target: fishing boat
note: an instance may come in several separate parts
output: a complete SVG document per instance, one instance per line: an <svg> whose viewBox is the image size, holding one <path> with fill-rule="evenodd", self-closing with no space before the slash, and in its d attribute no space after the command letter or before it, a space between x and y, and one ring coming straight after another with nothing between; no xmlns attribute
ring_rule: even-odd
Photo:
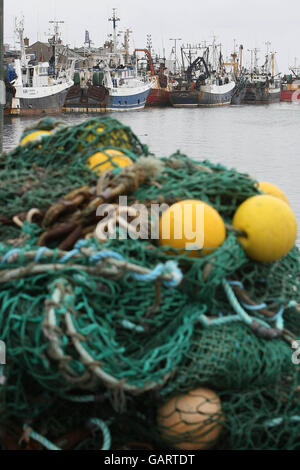
<svg viewBox="0 0 300 470"><path fill-rule="evenodd" d="M291 74L287 76L285 75L283 78L281 90L281 101L288 102L297 102L300 98L300 67L295 64L295 66L290 68Z"/></svg>
<svg viewBox="0 0 300 470"><path fill-rule="evenodd" d="M173 107L214 107L230 105L232 96L236 85L232 74L223 66L221 51L217 60L217 47L214 41L212 46L207 47L203 55L196 58L189 66L185 72L185 76L183 80L177 82L177 84L170 93L170 100Z"/></svg>
<svg viewBox="0 0 300 470"><path fill-rule="evenodd" d="M139 76L137 68L137 62L130 57L129 50L129 36L130 30L126 29L124 41L124 47L119 47L118 41L117 22L121 20L116 16L116 9L113 9L113 16L109 19L113 25L113 39L107 42L105 46L101 50L101 54L95 54L93 67L91 71L88 67L75 73L75 85L70 89L65 101L64 112L91 112L95 113L102 112L120 111L141 110L144 108L153 84L152 80L147 76Z"/></svg>
<svg viewBox="0 0 300 470"><path fill-rule="evenodd" d="M26 54L23 36L24 30L24 24L22 19L16 29L19 34L21 49L21 58L14 61L14 66L15 78L11 81L6 81L6 91L10 98L8 104L5 108L5 114L10 115L20 115L51 114L61 112L68 91L73 84L72 77L74 70L74 63L72 62L69 67L61 67L59 71L56 67L55 48L55 40L53 40L53 56L51 62L38 62L31 56Z"/></svg>
<svg viewBox="0 0 300 470"><path fill-rule="evenodd" d="M149 70L151 75L152 85L149 95L146 102L146 106L150 107L159 106L166 106L170 104L169 98L169 94L172 89L172 86L169 77L169 75L165 73L166 68L163 62L158 63L157 67L155 67L151 54L149 49L136 49L134 53L140 52L144 52L146 56L147 60L147 70Z"/></svg>
<svg viewBox="0 0 300 470"><path fill-rule="evenodd" d="M275 73L275 53L267 53L266 56L265 62L262 66L258 66L257 51L259 50L255 49L251 53L251 66L250 71L244 72L243 76L232 98L232 104L268 104L275 103L280 101L281 87L280 75ZM254 55L254 63L253 60L253 53Z"/></svg>
<svg viewBox="0 0 300 470"><path fill-rule="evenodd" d="M146 77L142 78L137 75L137 71L135 67L122 67L112 70L106 64L104 68L104 79L103 84L108 93L108 101L106 111L118 111L139 110L144 108L148 97L152 87L152 81Z"/></svg>

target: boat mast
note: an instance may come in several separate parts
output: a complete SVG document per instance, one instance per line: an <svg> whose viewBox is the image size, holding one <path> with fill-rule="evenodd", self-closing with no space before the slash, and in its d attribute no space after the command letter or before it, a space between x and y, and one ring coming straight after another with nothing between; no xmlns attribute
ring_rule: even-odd
<svg viewBox="0 0 300 470"><path fill-rule="evenodd" d="M20 46L21 54L21 64L22 66L26 66L26 56L24 40L24 17L22 17L18 23L18 21L16 17L15 20L15 32L19 37Z"/></svg>
<svg viewBox="0 0 300 470"><path fill-rule="evenodd" d="M258 54L259 50L260 49L256 48L254 50L254 68L256 72L258 68Z"/></svg>
<svg viewBox="0 0 300 470"><path fill-rule="evenodd" d="M48 23L54 25L54 36L50 39L49 40L50 45L52 45L52 53L54 60L53 69L54 67L54 72L55 74L57 60L56 59L56 45L59 44L60 40L59 24L60 25L66 23L63 21L56 20L52 20Z"/></svg>
<svg viewBox="0 0 300 470"><path fill-rule="evenodd" d="M272 59L272 76L274 79L275 73L275 56L276 52L274 50L271 55Z"/></svg>
<svg viewBox="0 0 300 470"><path fill-rule="evenodd" d="M109 18L109 21L113 22L113 52L115 53L117 50L117 22L121 21L119 20L121 19L117 17L116 13L117 9L115 8L113 8L113 14L112 18Z"/></svg>
<svg viewBox="0 0 300 470"><path fill-rule="evenodd" d="M173 48L175 55L175 64L174 71L176 74L177 70L178 61L177 58L177 43L178 41L182 41L182 38L171 38L168 40L173 41L174 41L174 50Z"/></svg>
<svg viewBox="0 0 300 470"><path fill-rule="evenodd" d="M272 60L272 54L270 54L270 49L271 43L270 41L266 41L265 44L267 48L266 53L266 73L269 73L270 67L270 56Z"/></svg>
<svg viewBox="0 0 300 470"><path fill-rule="evenodd" d="M239 52L240 50L240 59L239 57L240 63L240 74L242 74L243 64L243 47L244 49L243 45L240 45Z"/></svg>
<svg viewBox="0 0 300 470"><path fill-rule="evenodd" d="M216 70L216 36L213 36L212 53L212 66L213 70Z"/></svg>
<svg viewBox="0 0 300 470"><path fill-rule="evenodd" d="M253 72L253 49L248 49L248 52L250 52L251 56L250 73L252 74Z"/></svg>
<svg viewBox="0 0 300 470"><path fill-rule="evenodd" d="M129 50L129 45L130 35L132 32L132 30L128 28L127 28L125 32L125 62L127 66L129 63L129 55L130 57Z"/></svg>

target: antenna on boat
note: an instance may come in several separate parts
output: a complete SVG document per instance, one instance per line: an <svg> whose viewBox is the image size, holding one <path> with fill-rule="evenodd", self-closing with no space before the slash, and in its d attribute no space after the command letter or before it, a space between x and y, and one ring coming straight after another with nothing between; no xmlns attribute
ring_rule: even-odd
<svg viewBox="0 0 300 470"><path fill-rule="evenodd" d="M57 64L56 55L56 45L60 43L61 39L60 37L60 33L59 29L60 25L65 23L64 21L58 20L54 19L56 20L53 20L49 21L49 24L53 24L54 26L54 34L48 41L49 43L52 47L52 62L51 67L52 65L54 75L55 75L56 69L56 62Z"/></svg>
<svg viewBox="0 0 300 470"><path fill-rule="evenodd" d="M178 41L182 41L182 39L180 38L171 38L168 40L173 41L174 41L174 50L173 48L175 55L175 70L174 70L176 73L177 64L178 60L177 59L177 43Z"/></svg>
<svg viewBox="0 0 300 470"><path fill-rule="evenodd" d="M113 8L113 14L112 18L109 18L109 21L113 22L113 38L114 52L116 51L117 47L117 28L116 30L117 22L121 21L120 20L120 18L118 18L116 13L117 9L115 8Z"/></svg>
<svg viewBox="0 0 300 470"><path fill-rule="evenodd" d="M124 31L120 31L120 33L124 33L124 45L123 45L125 52L125 64L128 65L129 63L129 59L130 53L129 51L130 35L132 32L132 30L128 28Z"/></svg>
<svg viewBox="0 0 300 470"><path fill-rule="evenodd" d="M272 62L272 77L276 76L275 75L275 56L277 52L273 51L271 54Z"/></svg>
<svg viewBox="0 0 300 470"><path fill-rule="evenodd" d="M151 55L152 57L152 36L151 34L147 34L147 48Z"/></svg>
<svg viewBox="0 0 300 470"><path fill-rule="evenodd" d="M240 74L242 73L243 65L243 50L244 48L242 44L241 44L239 48L239 52L240 52L239 57L240 65L239 63L240 67Z"/></svg>
<svg viewBox="0 0 300 470"><path fill-rule="evenodd" d="M65 23L64 21L56 20L52 20L48 22L50 23L48 24L53 24L54 26L54 36L56 44L58 44L60 40L59 24L60 25Z"/></svg>
<svg viewBox="0 0 300 470"><path fill-rule="evenodd" d="M24 40L24 17L22 16L19 21L17 20L19 19L15 18L15 34L18 35L19 39L21 54L21 63L24 67L26 64L26 56Z"/></svg>
<svg viewBox="0 0 300 470"><path fill-rule="evenodd" d="M270 50L269 49L271 45L271 42L270 41L266 41L265 44L267 48L267 53L266 53L268 57Z"/></svg>
<svg viewBox="0 0 300 470"><path fill-rule="evenodd" d="M261 51L257 48L255 48L254 51L254 66L256 70L258 66L258 52Z"/></svg>

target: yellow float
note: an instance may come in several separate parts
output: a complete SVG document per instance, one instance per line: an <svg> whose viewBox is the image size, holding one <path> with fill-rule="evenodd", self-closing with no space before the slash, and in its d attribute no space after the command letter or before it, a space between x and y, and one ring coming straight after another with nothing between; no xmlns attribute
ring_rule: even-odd
<svg viewBox="0 0 300 470"><path fill-rule="evenodd" d="M35 130L28 134L20 141L20 145L26 145L27 143L36 141L41 139L42 137L51 135L51 132L46 130Z"/></svg>
<svg viewBox="0 0 300 470"><path fill-rule="evenodd" d="M272 195L282 200L288 204L289 204L289 201L287 197L283 191L277 186L274 184L267 182L259 182L258 185L258 189L262 192L268 195Z"/></svg>
<svg viewBox="0 0 300 470"><path fill-rule="evenodd" d="M297 224L295 216L288 204L276 197L268 195L260 195L249 198L238 209L233 218L233 226L237 229L245 233L245 235L238 238L249 258L262 262L273 262L287 255L294 245L297 237Z"/></svg>
<svg viewBox="0 0 300 470"><path fill-rule="evenodd" d="M79 137L83 140L88 144L93 144L97 138L98 142L97 145L100 147L104 145L109 145L119 147L130 150L131 148L128 135L125 129L114 129L108 132L105 124L102 125L96 128L93 124L88 124L85 128L88 132L85 138L82 133ZM80 143L77 148L81 151L86 146L84 143L84 146ZM97 136L101 136L103 133L103 140Z"/></svg>
<svg viewBox="0 0 300 470"><path fill-rule="evenodd" d="M99 175L105 171L110 170L117 168L122 168L133 165L133 161L121 151L113 149L106 149L102 152L98 152L92 155L87 161L89 167Z"/></svg>
<svg viewBox="0 0 300 470"><path fill-rule="evenodd" d="M173 205L163 213L160 222L160 244L163 246L168 246L176 249L182 252L189 251L189 255L194 257L196 256L209 254L222 245L226 237L226 230L225 225L219 213L213 207L208 204L198 200L184 200Z"/></svg>
<svg viewBox="0 0 300 470"><path fill-rule="evenodd" d="M224 420L220 399L216 393L206 388L199 388L184 395L173 397L158 410L158 423L162 438L171 443L172 447L181 450L204 450L209 449L214 446L219 436L222 429L222 423Z"/></svg>

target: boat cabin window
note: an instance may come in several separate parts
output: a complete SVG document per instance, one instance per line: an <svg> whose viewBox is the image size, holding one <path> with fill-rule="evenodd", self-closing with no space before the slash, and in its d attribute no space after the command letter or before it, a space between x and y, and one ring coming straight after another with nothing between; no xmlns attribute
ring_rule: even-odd
<svg viewBox="0 0 300 470"><path fill-rule="evenodd" d="M47 75L48 77L48 67L39 67L39 74L40 76L44 76Z"/></svg>

